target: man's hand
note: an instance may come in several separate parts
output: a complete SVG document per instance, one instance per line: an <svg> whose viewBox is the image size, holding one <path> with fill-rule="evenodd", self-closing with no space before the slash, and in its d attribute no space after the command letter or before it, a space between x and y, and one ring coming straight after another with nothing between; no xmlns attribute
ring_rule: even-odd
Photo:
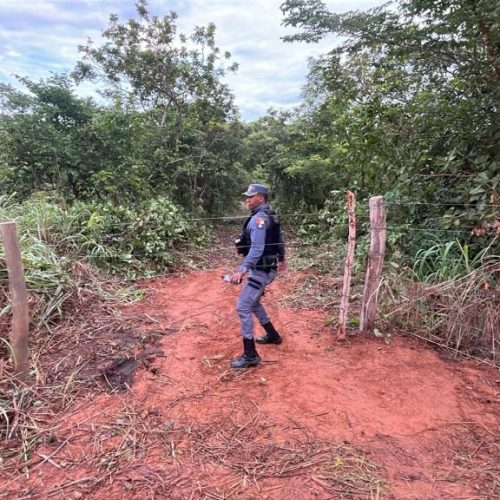
<svg viewBox="0 0 500 500"><path fill-rule="evenodd" d="M233 274L230 281L231 284L239 284L241 283L246 272L237 272Z"/></svg>

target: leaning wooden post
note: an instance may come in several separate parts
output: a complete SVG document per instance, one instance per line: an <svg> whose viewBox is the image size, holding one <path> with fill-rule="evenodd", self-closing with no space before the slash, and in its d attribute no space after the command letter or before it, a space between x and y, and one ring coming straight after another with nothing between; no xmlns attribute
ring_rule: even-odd
<svg viewBox="0 0 500 500"><path fill-rule="evenodd" d="M29 353L28 348L29 326L29 315L26 284L25 285L24 274L16 227L15 221L14 222L0 223L0 231L4 245L6 262L12 298L12 312L13 316L10 342L14 357L14 364L15 374L18 379L23 382L26 380L29 370Z"/></svg>
<svg viewBox="0 0 500 500"><path fill-rule="evenodd" d="M378 292L382 271L385 252L386 236L386 220L382 195L370 198L369 202L371 233L370 245L367 270L365 280L361 311L360 332L372 331L374 325L377 311L378 299Z"/></svg>
<svg viewBox="0 0 500 500"><path fill-rule="evenodd" d="M340 340L345 339L346 333L346 327L351 280L352 268L354 260L354 254L356 238L356 225L355 210L356 202L354 193L348 190L347 195L348 227L348 244L347 253L345 261L343 285L340 307L338 328L337 335Z"/></svg>

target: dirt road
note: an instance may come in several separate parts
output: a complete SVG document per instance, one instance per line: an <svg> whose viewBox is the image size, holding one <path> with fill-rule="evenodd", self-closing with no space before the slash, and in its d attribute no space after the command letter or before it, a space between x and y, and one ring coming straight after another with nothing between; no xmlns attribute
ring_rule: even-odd
<svg viewBox="0 0 500 500"><path fill-rule="evenodd" d="M239 289L220 280L223 270L197 272L148 282L151 291L145 300L124 312L129 316L148 318L143 337L159 336L155 353L141 361L129 392L98 393L93 400L78 401L70 413L51 421L54 439L38 446L39 461L28 473L3 485L3 495L14 498L220 498L299 499L320 498L492 498L500 496L500 438L499 371L470 362L449 362L427 347L405 338L394 338L389 345L380 339L353 337L342 344L336 341L321 312L287 307L286 298L291 281L283 277L271 286L264 300L284 341L281 346L263 346L258 349L264 361L256 368L240 372L229 369L229 360L242 351L234 305Z"/></svg>

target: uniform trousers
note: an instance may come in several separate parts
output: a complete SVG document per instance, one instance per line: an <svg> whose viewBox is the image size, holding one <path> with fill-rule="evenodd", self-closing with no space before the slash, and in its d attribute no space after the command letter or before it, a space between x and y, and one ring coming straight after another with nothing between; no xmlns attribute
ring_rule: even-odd
<svg viewBox="0 0 500 500"><path fill-rule="evenodd" d="M259 270L251 270L237 302L236 310L240 319L242 337L248 339L253 339L254 335L253 328L253 316L254 314L262 325L268 324L270 320L263 305L260 302L266 286L270 284L275 279L277 272L272 269L269 273Z"/></svg>

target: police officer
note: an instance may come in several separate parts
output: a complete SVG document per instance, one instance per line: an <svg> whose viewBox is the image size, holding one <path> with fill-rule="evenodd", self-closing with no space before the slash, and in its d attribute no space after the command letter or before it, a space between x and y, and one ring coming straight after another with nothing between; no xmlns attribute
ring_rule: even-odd
<svg viewBox="0 0 500 500"><path fill-rule="evenodd" d="M278 217L268 204L268 189L260 184L251 184L245 193L247 206L251 213L250 217L245 222L241 236L236 242L238 253L243 254L244 258L231 278L231 283L239 284L246 275L247 279L239 297L236 309L240 319L244 348L244 353L238 358L231 361L232 368L245 368L257 365L261 359L256 350L253 328L253 314L255 314L266 333L255 340L260 344L278 344L282 343L282 338L272 324L265 310L260 301L265 289L275 278L279 267L281 271L286 269L283 237Z"/></svg>

